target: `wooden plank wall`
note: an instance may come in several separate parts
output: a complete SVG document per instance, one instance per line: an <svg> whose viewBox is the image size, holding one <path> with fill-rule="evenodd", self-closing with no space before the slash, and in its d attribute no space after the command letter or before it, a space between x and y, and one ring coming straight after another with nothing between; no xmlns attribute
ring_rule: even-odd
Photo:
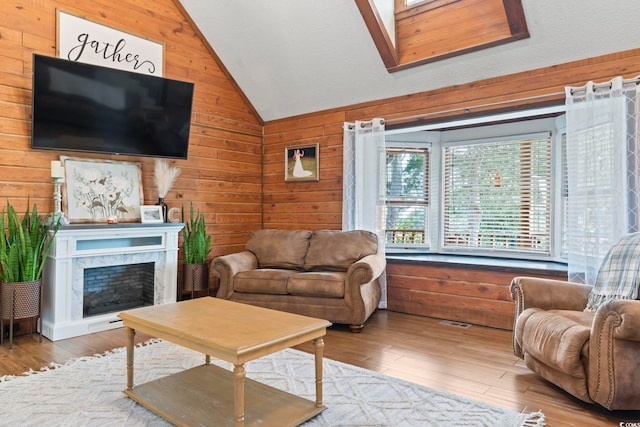
<svg viewBox="0 0 640 427"><path fill-rule="evenodd" d="M485 267L437 263L422 264L392 261L388 265L388 309L396 311L470 323L511 330L513 325L515 307L510 295L509 285L515 276L533 276L559 280L567 280L566 273L512 268Z"/></svg>
<svg viewBox="0 0 640 427"><path fill-rule="evenodd" d="M274 228L291 229L302 228L311 230L326 229L340 229L342 222L342 145L343 135L342 124L346 118L343 112L331 112L312 115L306 118L276 122L268 126L268 133L264 137L264 228ZM306 145L319 143L319 181L285 182L284 168L285 148L300 145Z"/></svg>
<svg viewBox="0 0 640 427"><path fill-rule="evenodd" d="M400 127L419 124L434 120L468 117L478 114L526 108L552 103L564 103L564 86L579 86L590 80L598 82L608 80L618 75L630 78L640 75L640 48L618 53L435 90L382 100L265 123L264 130L265 155L264 162L265 178L264 199L265 227L308 228L341 228L341 175L342 153L341 137L343 121L368 120L375 117L386 118L388 127ZM389 307L396 310L439 317L450 317L456 320L510 329L513 313L513 304L510 300L507 287L512 277L520 273L516 270L503 272L482 268L462 270L457 267L411 266L399 263L390 263L388 273ZM320 181L303 184L285 183L283 179L283 159L282 154L284 145L320 141Z"/></svg>
<svg viewBox="0 0 640 427"><path fill-rule="evenodd" d="M262 228L262 123L235 84L221 69L195 29L171 0L25 0L4 3L0 15L0 209L9 200L21 210L28 198L42 211L51 212L53 187L50 177L50 161L64 155L142 162L144 202L151 205L157 201L153 172L154 159L146 158L35 150L30 149L32 53L56 56L56 9L165 44L165 77L195 82L195 86L189 156L188 160L174 161L182 173L165 200L170 207L188 207L190 202L204 213L208 230L213 236L213 248L210 257L235 251L243 246L249 231Z"/></svg>
<svg viewBox="0 0 640 427"><path fill-rule="evenodd" d="M396 42L398 49L398 64L407 64L420 61L439 56L449 56L458 51L467 51L477 49L481 46L493 44L510 39L512 35L505 11L505 7L502 0L463 0L447 4L441 7L412 15L402 19L396 19ZM457 24L452 26L452 20ZM429 7L428 3L422 7ZM420 11L420 6L415 8ZM428 27L428 31L423 30Z"/></svg>

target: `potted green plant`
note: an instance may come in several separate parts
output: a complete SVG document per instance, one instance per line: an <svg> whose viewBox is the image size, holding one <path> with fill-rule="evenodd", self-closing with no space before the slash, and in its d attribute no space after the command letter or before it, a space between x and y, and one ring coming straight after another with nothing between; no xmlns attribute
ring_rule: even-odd
<svg viewBox="0 0 640 427"><path fill-rule="evenodd" d="M184 223L183 234L183 291L191 292L192 298L195 291L208 290L209 286L208 280L209 276L208 270L207 257L211 249L211 236L206 234L206 226L203 213L198 210L196 214L192 203L191 202L188 221L185 220L185 210L183 205L182 210L182 222Z"/></svg>
<svg viewBox="0 0 640 427"><path fill-rule="evenodd" d="M17 319L40 317L41 288L41 278L46 259L55 235L59 229L60 221L52 225L42 216L38 214L37 207L35 203L31 211L28 203L22 221L11 204L7 201L7 205L0 215L0 228L3 232L0 238L0 271L1 318L10 320L10 348L12 344L13 321Z"/></svg>

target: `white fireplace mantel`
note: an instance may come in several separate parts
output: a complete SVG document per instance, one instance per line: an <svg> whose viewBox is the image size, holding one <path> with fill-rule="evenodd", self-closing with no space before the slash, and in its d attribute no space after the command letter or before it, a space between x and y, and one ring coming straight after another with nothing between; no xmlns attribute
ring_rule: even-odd
<svg viewBox="0 0 640 427"><path fill-rule="evenodd" d="M126 224L74 224L61 226L56 235L47 259L43 275L42 334L53 341L120 327L121 319L117 317L118 313L110 313L83 318L83 281L85 268L90 268L154 262L154 305L176 302L177 294L178 244L178 234L183 227L182 223Z"/></svg>

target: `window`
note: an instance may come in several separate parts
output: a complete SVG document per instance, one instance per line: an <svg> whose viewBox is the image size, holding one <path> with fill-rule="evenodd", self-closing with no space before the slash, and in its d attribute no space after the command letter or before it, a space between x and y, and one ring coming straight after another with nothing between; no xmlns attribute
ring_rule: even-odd
<svg viewBox="0 0 640 427"><path fill-rule="evenodd" d="M563 237L566 230L566 168L565 151L562 147L561 123L556 114L549 114L543 118L500 123L499 118L483 118L491 124L481 125L460 122L436 125L417 131L387 135L386 244L389 253L415 252L448 253L530 259L559 260L566 256L566 242Z"/></svg>
<svg viewBox="0 0 640 427"><path fill-rule="evenodd" d="M430 10L431 9L444 6L448 4L456 2L461 0L395 0L395 4L394 9L396 14L397 14L418 5L422 6L424 5L428 5Z"/></svg>
<svg viewBox="0 0 640 427"><path fill-rule="evenodd" d="M522 137L507 140L468 142L444 146L444 163L443 192L444 196L442 229L443 237L442 249L464 248L468 250L479 249L497 251L506 250L550 254L551 149L551 135L536 137Z"/></svg>
<svg viewBox="0 0 640 427"><path fill-rule="evenodd" d="M386 162L387 166L386 237L386 247L416 248L421 247L428 247L429 181L428 180L429 152L428 148L388 148Z"/></svg>
<svg viewBox="0 0 640 427"><path fill-rule="evenodd" d="M567 188L567 193L571 192L573 208L572 217L567 216L567 226L571 231L571 235L580 237L574 238L567 242L567 251L575 255L592 254L595 246L599 253L599 257L604 257L611 244L599 244L605 236L616 236L616 230L626 233L636 232L638 221L637 216L636 181L637 167L635 163L636 155L630 145L619 144L621 137L617 135L615 124L608 118L601 123L594 123L588 128L582 130L574 129L574 137L573 151L567 156L567 160L573 167L581 172L581 179L575 179L571 188ZM628 207L628 212L622 209L615 215L611 215L611 207L617 204ZM600 152L598 156L588 154L593 152ZM631 124L633 130L637 123Z"/></svg>

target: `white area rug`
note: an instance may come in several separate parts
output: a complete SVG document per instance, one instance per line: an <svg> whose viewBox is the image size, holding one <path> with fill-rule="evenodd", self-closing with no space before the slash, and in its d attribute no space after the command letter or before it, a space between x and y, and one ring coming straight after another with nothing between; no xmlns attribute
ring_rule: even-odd
<svg viewBox="0 0 640 427"><path fill-rule="evenodd" d="M24 376L0 377L0 426L169 426L170 424L125 396L122 391L126 386L126 349L119 348L102 355L76 359L64 365L53 365L38 372L31 372ZM542 413L523 414L426 387L339 362L324 359L323 397L327 409L314 418L304 423L304 427L315 426L484 426L489 427L544 426L544 417ZM245 364L247 376L269 385L315 401L314 369L313 355L289 349ZM164 341L159 341L135 349L135 385L204 363L203 355ZM212 359L212 363L230 369L232 365Z"/></svg>

